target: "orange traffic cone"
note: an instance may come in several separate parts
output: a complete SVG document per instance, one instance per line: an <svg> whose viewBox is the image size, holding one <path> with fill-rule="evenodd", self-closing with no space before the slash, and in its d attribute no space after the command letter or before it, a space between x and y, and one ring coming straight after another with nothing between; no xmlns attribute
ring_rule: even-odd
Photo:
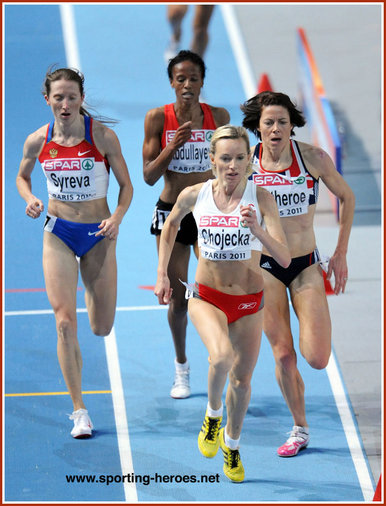
<svg viewBox="0 0 386 506"><path fill-rule="evenodd" d="M381 488L382 476L381 474L375 491L375 492L374 496L373 501L382 501L382 492Z"/></svg>
<svg viewBox="0 0 386 506"><path fill-rule="evenodd" d="M258 84L257 93L260 93L264 91L273 91L273 89L267 74L262 74L260 80Z"/></svg>

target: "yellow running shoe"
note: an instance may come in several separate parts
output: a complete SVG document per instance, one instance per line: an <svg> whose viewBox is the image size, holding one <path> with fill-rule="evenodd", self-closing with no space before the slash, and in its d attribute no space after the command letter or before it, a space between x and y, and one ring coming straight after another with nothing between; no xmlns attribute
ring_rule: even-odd
<svg viewBox="0 0 386 506"><path fill-rule="evenodd" d="M222 417L209 417L206 412L204 421L202 427L198 436L198 446L200 451L205 457L210 458L214 457L217 454L219 446L219 432L222 420Z"/></svg>
<svg viewBox="0 0 386 506"><path fill-rule="evenodd" d="M219 435L220 444L223 454L224 458L224 462L223 469L224 473L231 481L236 482L242 482L244 479L244 468L241 461L240 455L238 450L233 450L225 445L224 436L224 428L220 430Z"/></svg>

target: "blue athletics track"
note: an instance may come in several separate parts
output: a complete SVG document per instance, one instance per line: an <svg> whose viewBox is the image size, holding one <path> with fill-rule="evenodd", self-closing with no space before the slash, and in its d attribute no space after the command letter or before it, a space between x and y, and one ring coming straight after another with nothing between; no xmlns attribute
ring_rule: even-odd
<svg viewBox="0 0 386 506"><path fill-rule="evenodd" d="M310 447L293 459L280 459L275 453L293 424L275 380L273 358L265 337L253 379L252 397L243 428L241 453L247 476L243 484L233 484L223 476L221 452L213 459L202 458L196 444L207 402L207 352L190 322L187 341L191 372L192 397L175 401L168 396L174 373L173 348L164 307L159 307L151 288L156 278L156 241L149 235L150 218L163 183L150 187L143 182L141 153L144 117L147 109L174 101L174 94L169 85L162 53L169 36L165 5L113 4L3 4L4 33L5 153L3 168L4 194L4 255L3 428L3 502L239 502L364 502L372 499L373 485L336 361L332 373L312 370L299 355L299 366L307 387L306 398L311 435ZM96 429L92 440L74 440L70 435L72 406L57 363L55 322L44 288L41 260L44 216L34 222L25 216L25 204L16 192L15 179L26 136L52 118L40 92L44 74L51 64L80 67L85 75L86 99L99 113L119 120L116 129L134 186L134 199L120 230L117 250L119 271L117 312L113 331L105 338L95 337L89 328L81 279L78 288L78 333L84 360L83 383L85 401ZM225 20L232 10L217 6L210 27L212 37L206 60L208 68L203 97L208 103L228 108L233 123L241 124L240 104L246 99L246 86L235 58L234 44L238 29ZM36 166L32 179L33 191L47 204L46 190L40 166ZM191 15L190 11L184 25L184 45L189 46ZM113 207L117 198L117 184L111 181L108 199ZM190 282L194 279L195 259L191 259ZM298 331L293 317L294 333Z"/></svg>

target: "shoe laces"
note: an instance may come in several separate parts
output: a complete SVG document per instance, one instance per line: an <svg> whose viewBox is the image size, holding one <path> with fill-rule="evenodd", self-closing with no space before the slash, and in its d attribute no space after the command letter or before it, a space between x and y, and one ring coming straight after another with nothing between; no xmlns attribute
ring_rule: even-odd
<svg viewBox="0 0 386 506"><path fill-rule="evenodd" d="M205 437L205 439L212 441L214 441L216 437L220 427L221 423L221 418L216 418L206 417L206 423L207 433Z"/></svg>
<svg viewBox="0 0 386 506"><path fill-rule="evenodd" d="M294 427L291 431L287 433L290 437L288 438L287 443L299 442L302 443L308 439L308 434L305 432L303 428L297 426L296 428Z"/></svg>
<svg viewBox="0 0 386 506"><path fill-rule="evenodd" d="M188 386L189 384L189 370L185 371L176 371L174 382L174 386Z"/></svg>
<svg viewBox="0 0 386 506"><path fill-rule="evenodd" d="M227 448L227 463L229 467L229 468L233 469L238 467L241 459L240 458L240 454L238 450L234 450L229 448Z"/></svg>
<svg viewBox="0 0 386 506"><path fill-rule="evenodd" d="M88 411L84 409L80 409L68 415L70 420L75 420L75 421L79 420L82 416L86 416L88 415Z"/></svg>

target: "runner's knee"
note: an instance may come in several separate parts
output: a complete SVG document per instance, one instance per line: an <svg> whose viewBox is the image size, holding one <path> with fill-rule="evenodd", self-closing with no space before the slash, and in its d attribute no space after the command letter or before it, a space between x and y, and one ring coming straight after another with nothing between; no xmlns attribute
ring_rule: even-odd
<svg viewBox="0 0 386 506"><path fill-rule="evenodd" d="M307 362L312 368L320 370L325 368L328 364L329 359L330 355L330 351L324 353L318 350L318 351L310 355L303 355Z"/></svg>
<svg viewBox="0 0 386 506"><path fill-rule="evenodd" d="M312 368L320 370L325 368L328 364L329 359L331 354L331 345L329 340L323 338L326 334L314 334L317 336L312 339L306 337L308 336L303 336L300 341L300 352L307 362Z"/></svg>
<svg viewBox="0 0 386 506"><path fill-rule="evenodd" d="M193 27L193 32L195 37L198 38L202 38L206 36L207 36L207 27L200 24L195 24Z"/></svg>
<svg viewBox="0 0 386 506"><path fill-rule="evenodd" d="M188 301L183 297L179 297L175 298L172 298L170 303L169 306L169 313L179 316L184 315L187 313Z"/></svg>
<svg viewBox="0 0 386 506"><path fill-rule="evenodd" d="M76 337L76 321L69 317L56 315L56 323L58 339L63 343L68 343Z"/></svg>
<svg viewBox="0 0 386 506"><path fill-rule="evenodd" d="M276 363L279 367L285 370L288 370L296 366L297 362L297 358L296 353L293 347L285 345L282 345L273 347L273 351Z"/></svg>
<svg viewBox="0 0 386 506"><path fill-rule="evenodd" d="M220 372L224 373L228 373L231 369L234 359L234 355L232 351L219 351L210 355L210 363L212 367Z"/></svg>
<svg viewBox="0 0 386 506"><path fill-rule="evenodd" d="M90 322L91 329L94 335L104 337L110 334L110 333L112 329L113 323L105 322Z"/></svg>
<svg viewBox="0 0 386 506"><path fill-rule="evenodd" d="M239 373L238 373L233 370L231 370L229 374L229 382L233 389L241 393L242 392L246 392L250 389L251 381L251 374Z"/></svg>

